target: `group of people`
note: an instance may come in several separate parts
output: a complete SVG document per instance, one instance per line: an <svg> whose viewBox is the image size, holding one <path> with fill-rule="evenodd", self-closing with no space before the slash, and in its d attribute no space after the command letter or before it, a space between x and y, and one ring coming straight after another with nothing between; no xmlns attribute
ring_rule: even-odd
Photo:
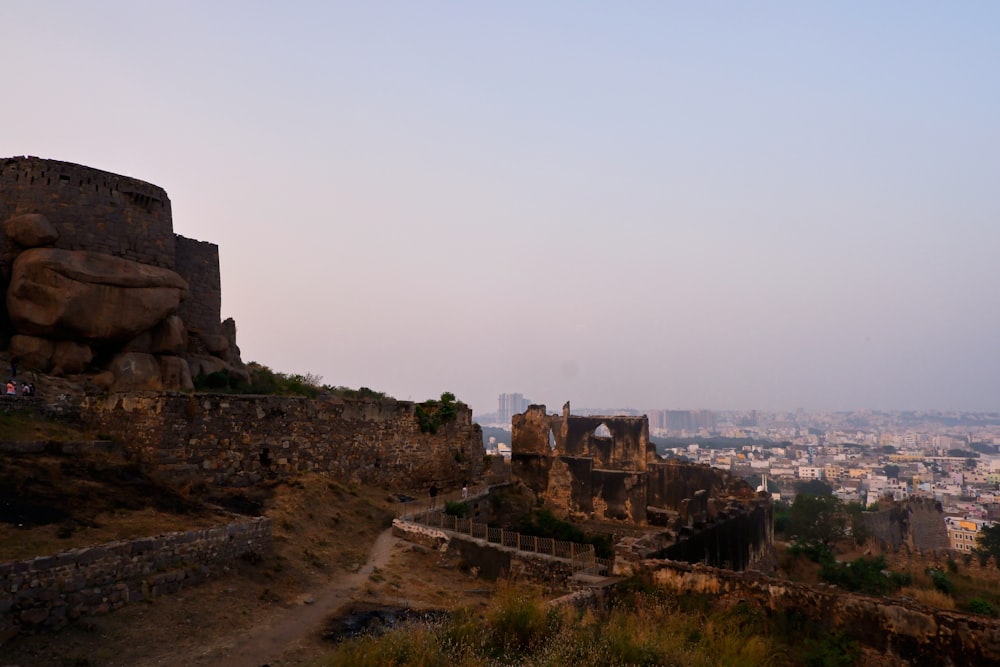
<svg viewBox="0 0 1000 667"><path fill-rule="evenodd" d="M436 506L436 500L439 490L436 484L432 484L429 489L430 505L431 509ZM462 500L466 500L468 497L468 482L463 480L461 490L461 496Z"/></svg>
<svg viewBox="0 0 1000 667"><path fill-rule="evenodd" d="M35 393L35 389L32 383L25 382L21 384L20 395L23 396L33 396ZM17 396L19 392L18 393L17 383L14 379L10 379L6 385L6 396Z"/></svg>

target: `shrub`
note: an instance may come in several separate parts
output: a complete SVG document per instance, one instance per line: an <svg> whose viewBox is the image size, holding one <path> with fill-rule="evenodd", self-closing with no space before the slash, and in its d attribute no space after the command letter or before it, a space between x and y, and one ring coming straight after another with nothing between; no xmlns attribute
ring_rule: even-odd
<svg viewBox="0 0 1000 667"><path fill-rule="evenodd" d="M966 607L967 610L973 613L993 617L997 617L997 609L989 601L979 598L973 598L967 602Z"/></svg>
<svg viewBox="0 0 1000 667"><path fill-rule="evenodd" d="M597 558L611 558L614 554L613 539L607 535L588 535L578 528L567 522L557 519L548 509L540 509L523 518L517 530L526 535L551 538L557 540L593 545Z"/></svg>
<svg viewBox="0 0 1000 667"><path fill-rule="evenodd" d="M455 395L449 392L445 392L441 394L440 400L430 400L415 406L415 415L421 432L435 434L440 426L455 419L457 415L457 405Z"/></svg>
<svg viewBox="0 0 1000 667"><path fill-rule="evenodd" d="M849 563L824 563L821 569L821 577L827 582L853 592L859 592L875 595L886 595L911 582L908 574L889 572L884 557L880 556L872 559L861 558Z"/></svg>
<svg viewBox="0 0 1000 667"><path fill-rule="evenodd" d="M935 589L948 595L953 594L955 586L944 571L932 568L928 568L926 572L931 578Z"/></svg>
<svg viewBox="0 0 1000 667"><path fill-rule="evenodd" d="M447 501L445 504L445 514L461 518L465 518L469 512L469 507L467 502L459 501Z"/></svg>

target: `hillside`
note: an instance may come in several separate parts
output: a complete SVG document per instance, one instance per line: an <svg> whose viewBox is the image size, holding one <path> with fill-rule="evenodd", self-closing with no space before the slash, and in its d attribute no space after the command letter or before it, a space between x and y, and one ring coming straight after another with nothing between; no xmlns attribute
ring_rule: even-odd
<svg viewBox="0 0 1000 667"><path fill-rule="evenodd" d="M490 586L458 571L457 564L394 539L389 541L383 567L359 577L377 537L387 529L398 503L383 489L346 486L324 476L306 476L291 482L272 482L246 490L177 489L150 478L115 454L101 452L66 455L0 453L0 562L53 553L85 545L231 522L235 512L267 515L273 521L274 553L260 561L240 561L214 575L206 584L181 590L180 594L130 605L113 613L82 620L55 634L17 637L3 645L3 664L105 667L115 665L224 664L239 637L258 637L282 626L278 621L307 613L322 603L324 592L371 603L405 604L419 608L447 608L470 599L476 605ZM276 643L293 654L273 664L302 665L332 648L321 636L321 621L301 630L302 636L273 638ZM61 440L87 436L70 430L59 433ZM339 585L352 576L358 583L357 590ZM37 436L37 424L26 430Z"/></svg>

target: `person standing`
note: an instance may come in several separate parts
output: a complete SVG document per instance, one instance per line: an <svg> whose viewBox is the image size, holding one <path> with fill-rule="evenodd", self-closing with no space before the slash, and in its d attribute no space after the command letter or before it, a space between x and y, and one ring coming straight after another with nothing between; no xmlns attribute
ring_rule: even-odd
<svg viewBox="0 0 1000 667"><path fill-rule="evenodd" d="M468 496L468 482L463 480L461 492L461 496L463 500L466 500Z"/></svg>

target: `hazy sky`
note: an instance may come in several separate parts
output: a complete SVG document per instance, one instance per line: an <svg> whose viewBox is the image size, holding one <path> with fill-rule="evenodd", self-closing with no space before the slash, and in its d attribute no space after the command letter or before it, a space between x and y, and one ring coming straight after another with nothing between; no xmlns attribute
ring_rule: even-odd
<svg viewBox="0 0 1000 667"><path fill-rule="evenodd" d="M162 186L171 198L176 233L220 245L224 316L236 318L242 357L282 371L319 374L325 383L378 389L402 399L424 400L450 390L479 412L495 411L499 392L519 392L547 406L750 409L1000 409L1000 2L282 2L2 0L0 9L5 64L0 86L0 156L36 155L125 174Z"/></svg>

